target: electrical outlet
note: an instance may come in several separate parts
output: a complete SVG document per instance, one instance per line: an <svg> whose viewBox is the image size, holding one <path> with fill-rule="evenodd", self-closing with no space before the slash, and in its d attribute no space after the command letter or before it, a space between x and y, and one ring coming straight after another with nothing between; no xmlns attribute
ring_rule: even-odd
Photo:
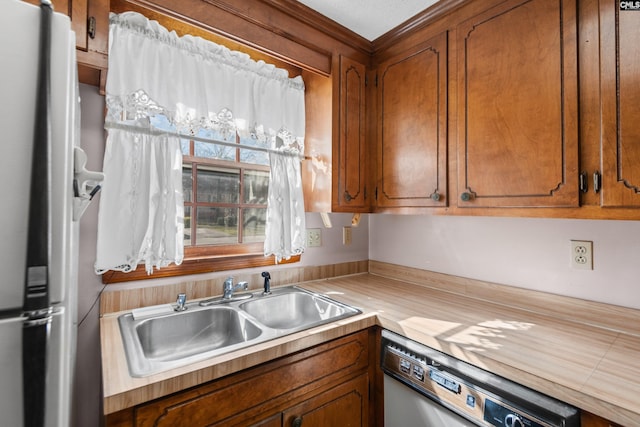
<svg viewBox="0 0 640 427"><path fill-rule="evenodd" d="M352 241L352 227L348 226L344 226L343 229L343 244L346 245L350 245Z"/></svg>
<svg viewBox="0 0 640 427"><path fill-rule="evenodd" d="M306 246L309 247L320 247L322 244L322 233L321 229L317 228L313 228L315 229L307 229L306 232Z"/></svg>
<svg viewBox="0 0 640 427"><path fill-rule="evenodd" d="M571 240L571 264L572 268L576 269L593 270L593 242L589 241L583 241Z"/></svg>

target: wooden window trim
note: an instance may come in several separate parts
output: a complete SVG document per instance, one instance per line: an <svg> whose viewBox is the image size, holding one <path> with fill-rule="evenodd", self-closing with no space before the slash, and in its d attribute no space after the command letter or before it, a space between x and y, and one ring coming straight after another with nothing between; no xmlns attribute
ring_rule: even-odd
<svg viewBox="0 0 640 427"><path fill-rule="evenodd" d="M240 255L222 256L207 257L207 256L187 258L178 266L173 264L167 267L154 271L152 275L147 275L144 265L139 265L137 269L131 272L109 271L102 275L102 282L105 284L118 283L141 280L183 276L186 275L208 273L218 271L232 270L257 267L271 266L276 265L274 256L266 257L262 254L249 253ZM282 260L279 264L286 264L300 262L300 255L291 257L289 260Z"/></svg>

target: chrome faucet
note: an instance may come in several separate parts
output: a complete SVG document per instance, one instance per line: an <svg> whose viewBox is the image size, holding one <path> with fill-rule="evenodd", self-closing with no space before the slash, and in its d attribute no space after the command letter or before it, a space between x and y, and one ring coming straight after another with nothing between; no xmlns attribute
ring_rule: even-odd
<svg viewBox="0 0 640 427"><path fill-rule="evenodd" d="M240 288L244 290L248 290L248 282L244 281L238 282L235 286L233 283L233 277L229 277L224 281L223 290L223 299L231 299L235 291Z"/></svg>
<svg viewBox="0 0 640 427"><path fill-rule="evenodd" d="M184 293L179 293L177 297L176 306L173 311L177 311L179 312L184 311L188 308L185 306L186 302L186 294Z"/></svg>

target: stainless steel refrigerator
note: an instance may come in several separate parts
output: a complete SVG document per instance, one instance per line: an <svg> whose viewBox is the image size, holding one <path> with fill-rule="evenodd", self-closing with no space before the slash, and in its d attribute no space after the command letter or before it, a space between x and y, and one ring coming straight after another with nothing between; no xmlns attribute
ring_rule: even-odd
<svg viewBox="0 0 640 427"><path fill-rule="evenodd" d="M100 175L88 173L84 168L86 158L77 146L79 134L79 99L74 35L68 16L51 11L50 6L38 7L16 0L1 0L0 8L0 196L0 426L69 426L76 345L77 301L77 251L78 219L91 198L90 192L97 189Z"/></svg>

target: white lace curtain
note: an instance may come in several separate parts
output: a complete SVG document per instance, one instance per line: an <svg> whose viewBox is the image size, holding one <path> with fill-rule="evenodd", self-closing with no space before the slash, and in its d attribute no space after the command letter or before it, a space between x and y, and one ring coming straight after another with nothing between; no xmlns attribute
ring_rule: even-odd
<svg viewBox="0 0 640 427"><path fill-rule="evenodd" d="M108 137L104 163L105 178L100 206L96 271L116 270L129 271L144 263L148 272L172 263L181 264L183 257L183 210L181 172L182 163L179 139L165 135L159 137L133 131L110 129L109 123L126 123L148 129L151 118L159 114L164 115L178 132L195 134L204 129L212 129L225 134L230 132L257 139L275 151L270 153L271 173L264 252L281 261L304 251L304 213L299 157L288 154L303 154L305 121L304 102L304 84L301 77L289 78L287 71L249 57L198 37L186 36L181 37L136 12L110 15L109 70L106 88Z"/></svg>

